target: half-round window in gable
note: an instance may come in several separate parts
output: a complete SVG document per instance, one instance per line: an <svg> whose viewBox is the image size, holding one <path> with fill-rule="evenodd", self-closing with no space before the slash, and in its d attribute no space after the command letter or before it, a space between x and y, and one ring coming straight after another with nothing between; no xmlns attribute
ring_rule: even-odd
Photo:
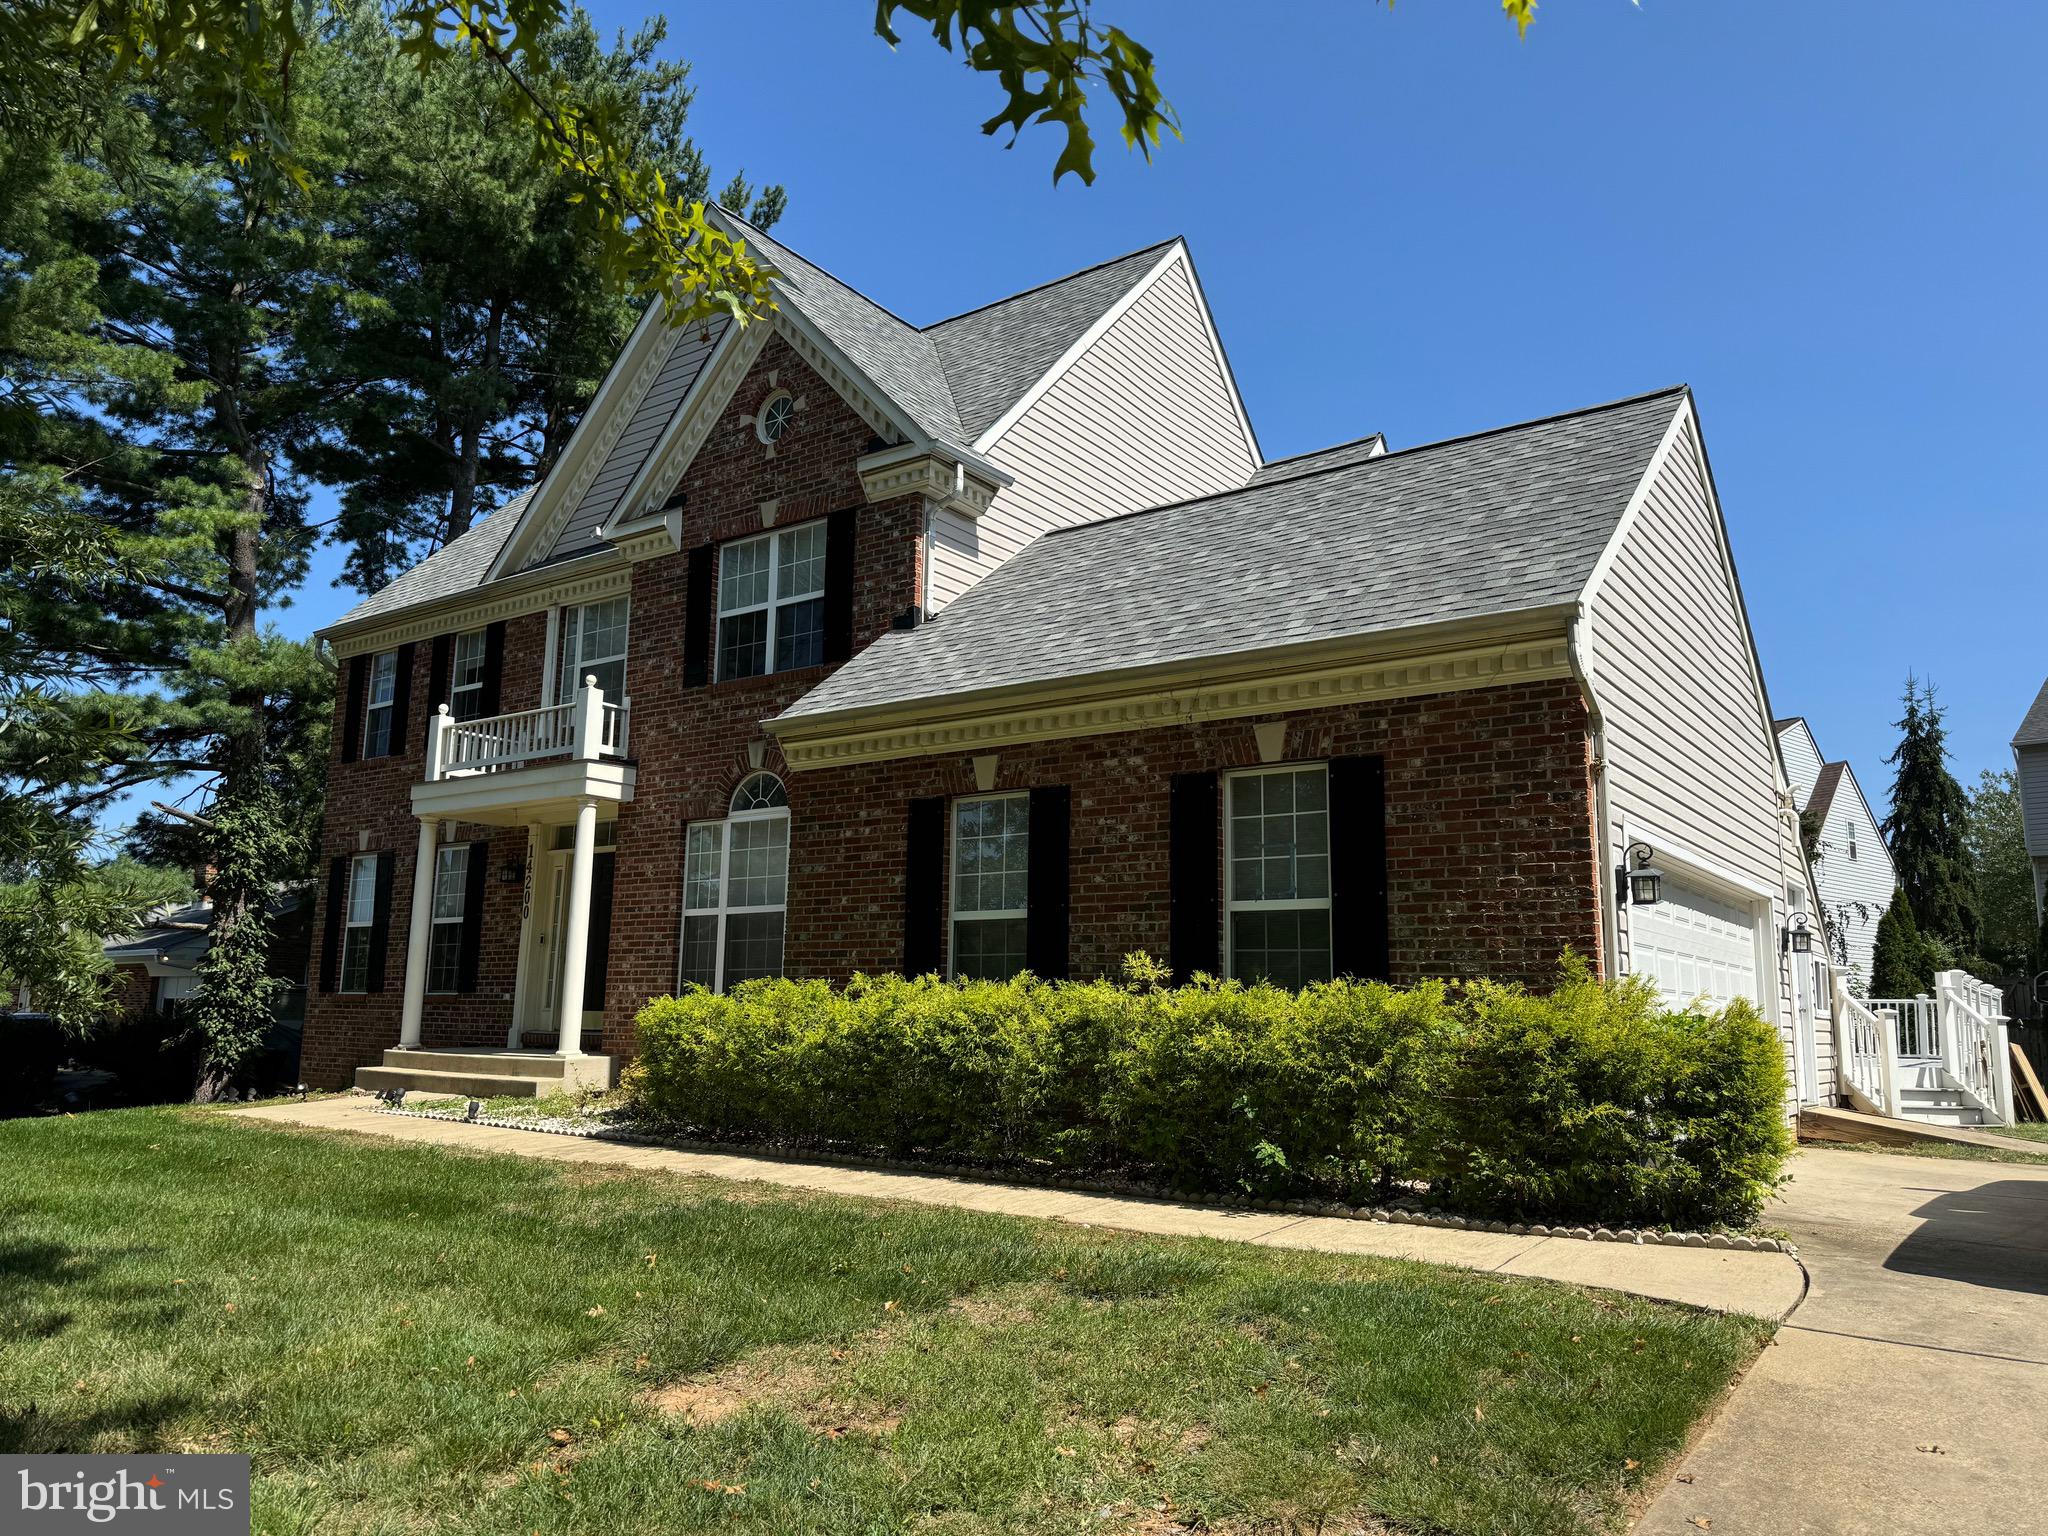
<svg viewBox="0 0 2048 1536"><path fill-rule="evenodd" d="M770 395L760 408L756 418L756 432L761 441L771 445L777 442L792 423L796 407L794 397L786 390L778 390Z"/></svg>
<svg viewBox="0 0 2048 1536"><path fill-rule="evenodd" d="M785 787L773 773L758 772L748 776L735 790L730 803L731 814L787 808Z"/></svg>

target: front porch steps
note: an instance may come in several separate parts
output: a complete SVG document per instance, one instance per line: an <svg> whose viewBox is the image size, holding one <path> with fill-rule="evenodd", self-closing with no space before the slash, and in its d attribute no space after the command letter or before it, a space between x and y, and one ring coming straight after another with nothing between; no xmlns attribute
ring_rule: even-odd
<svg viewBox="0 0 2048 1536"><path fill-rule="evenodd" d="M358 1068L355 1086L368 1091L413 1091L471 1098L533 1097L585 1088L609 1089L615 1082L612 1057L586 1054L571 1059L552 1052L500 1049L437 1050L392 1048L385 1051L380 1065Z"/></svg>

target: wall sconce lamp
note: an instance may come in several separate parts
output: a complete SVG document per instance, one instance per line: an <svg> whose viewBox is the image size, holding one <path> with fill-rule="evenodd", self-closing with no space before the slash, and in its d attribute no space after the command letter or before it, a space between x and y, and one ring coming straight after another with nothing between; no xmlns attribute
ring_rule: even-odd
<svg viewBox="0 0 2048 1536"><path fill-rule="evenodd" d="M1792 917L1784 935L1785 948L1789 953L1802 954L1811 953L1813 935L1808 915L1804 913L1797 913Z"/></svg>
<svg viewBox="0 0 2048 1536"><path fill-rule="evenodd" d="M1653 851L1647 843L1635 842L1624 851L1622 867L1619 871L1621 894L1634 905L1655 905L1661 900L1662 871L1652 866Z"/></svg>
<svg viewBox="0 0 2048 1536"><path fill-rule="evenodd" d="M522 862L514 861L500 867L497 877L498 883L505 886L516 886L523 883L525 876L525 867Z"/></svg>

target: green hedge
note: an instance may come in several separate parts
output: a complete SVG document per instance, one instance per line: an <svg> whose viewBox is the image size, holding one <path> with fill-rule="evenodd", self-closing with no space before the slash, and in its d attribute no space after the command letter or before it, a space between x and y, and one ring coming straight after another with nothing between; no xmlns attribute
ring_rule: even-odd
<svg viewBox="0 0 2048 1536"><path fill-rule="evenodd" d="M1123 981L966 983L860 977L841 990L823 982L755 981L722 996L697 990L651 1002L639 1016L639 1054L627 1086L640 1112L708 1134L1084 1172L1119 1172L1197 1192L1331 1196L1355 1202L1417 1192L1434 1204L1484 1217L1686 1227L1745 1224L1757 1215L1789 1150L1784 1059L1776 1034L1744 1003L1719 1012L1665 1013L1643 982L1599 983L1567 955L1553 993L1484 982L1396 987L1340 981L1294 991L1205 980L1170 988L1150 962L1135 956Z"/></svg>

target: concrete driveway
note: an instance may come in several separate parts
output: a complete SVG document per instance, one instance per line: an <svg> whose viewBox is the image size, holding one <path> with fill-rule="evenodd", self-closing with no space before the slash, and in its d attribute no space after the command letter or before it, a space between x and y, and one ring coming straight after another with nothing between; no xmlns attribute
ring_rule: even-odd
<svg viewBox="0 0 2048 1536"><path fill-rule="evenodd" d="M1809 1147L1795 1158L1793 1183L1765 1221L1789 1230L1812 1277L1809 1294L1635 1529L1656 1536L1835 1533L1974 1533L2048 1528L2048 1168Z"/></svg>

